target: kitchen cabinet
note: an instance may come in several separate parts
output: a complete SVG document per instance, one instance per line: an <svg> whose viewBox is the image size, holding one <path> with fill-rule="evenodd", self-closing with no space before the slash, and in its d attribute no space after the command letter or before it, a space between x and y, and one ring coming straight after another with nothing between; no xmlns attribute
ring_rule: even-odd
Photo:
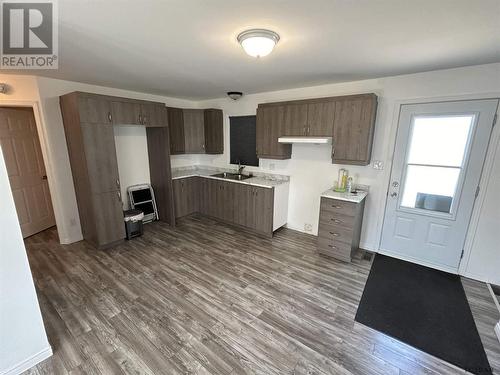
<svg viewBox="0 0 500 375"><path fill-rule="evenodd" d="M204 114L203 110L195 109L183 109L184 129L185 154L205 153L205 151Z"/></svg>
<svg viewBox="0 0 500 375"><path fill-rule="evenodd" d="M368 94L336 101L334 129L333 136L332 159L333 163L344 164L366 165L370 164L377 104L376 96L372 94Z"/></svg>
<svg viewBox="0 0 500 375"><path fill-rule="evenodd" d="M216 109L204 109L204 124L205 146L205 153L210 154L221 154L224 152L223 131L223 114L222 110Z"/></svg>
<svg viewBox="0 0 500 375"><path fill-rule="evenodd" d="M85 150L85 155L87 171L89 179L91 191L97 193L116 191L120 189L118 166L116 154L113 125L108 123L104 124L93 124L81 123L81 132L82 140Z"/></svg>
<svg viewBox="0 0 500 375"><path fill-rule="evenodd" d="M331 198L321 197L318 235L318 250L320 254L326 255L344 261L350 262L355 251L359 248L359 244L364 208L364 199L360 202L350 202Z"/></svg>
<svg viewBox="0 0 500 375"><path fill-rule="evenodd" d="M170 135L170 150L172 155L181 154L185 153L185 146L184 125L183 110L179 108L167 107L167 113Z"/></svg>
<svg viewBox="0 0 500 375"><path fill-rule="evenodd" d="M299 103L295 104L288 104L284 106L284 129L279 136L283 135L294 136L303 136L307 135L307 123L308 107L306 103Z"/></svg>
<svg viewBox="0 0 500 375"><path fill-rule="evenodd" d="M170 129L171 149L171 154L196 154L200 153L215 154L222 154L224 149L223 142L223 115L221 110L213 109L191 109L167 108Z"/></svg>
<svg viewBox="0 0 500 375"><path fill-rule="evenodd" d="M196 212L228 223L237 225L258 233L269 236L273 234L274 194L274 188L269 188L203 177L187 177L173 180L174 184L175 207L176 217L181 217Z"/></svg>
<svg viewBox="0 0 500 375"><path fill-rule="evenodd" d="M366 165L370 163L377 104L377 96L372 94L355 95L313 99L284 102L260 104L257 109L257 154L259 158L282 159L289 159L291 155L291 145L279 144L278 140L279 136L312 136L333 137L332 156L332 163Z"/></svg>
<svg viewBox="0 0 500 375"><path fill-rule="evenodd" d="M182 217L199 211L200 200L199 197L199 181L198 177L188 177L190 178L177 179L173 180L174 201L175 209L175 217Z"/></svg>
<svg viewBox="0 0 500 375"><path fill-rule="evenodd" d="M278 159L289 159L291 156L291 144L280 144L277 139L284 134L285 124L285 107L280 105L275 105L273 106L259 106L257 110L256 129L256 141L257 155L259 158Z"/></svg>
<svg viewBox="0 0 500 375"><path fill-rule="evenodd" d="M160 219L174 225L172 183L170 171L169 136L167 120L165 116L165 105L158 103L79 92L73 92L60 97L60 104L77 203L83 238L98 248L106 248L124 239L125 235L123 216L123 207L114 136L113 125L139 125L154 124L159 127L147 129L151 182L157 198L157 207L160 214ZM147 113L146 122L142 115Z"/></svg>
<svg viewBox="0 0 500 375"><path fill-rule="evenodd" d="M307 105L307 136L324 136L331 137L333 133L335 114L336 100L327 100L325 101L316 101L312 102Z"/></svg>

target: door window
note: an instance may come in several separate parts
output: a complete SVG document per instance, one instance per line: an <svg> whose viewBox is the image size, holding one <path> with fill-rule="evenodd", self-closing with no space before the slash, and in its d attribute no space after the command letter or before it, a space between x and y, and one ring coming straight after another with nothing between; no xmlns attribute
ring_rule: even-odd
<svg viewBox="0 0 500 375"><path fill-rule="evenodd" d="M411 125L407 157L404 171L405 175L401 197L400 207L451 214L455 208L455 198L459 192L463 178L463 173L473 132L474 114L464 115L424 116L414 116Z"/></svg>

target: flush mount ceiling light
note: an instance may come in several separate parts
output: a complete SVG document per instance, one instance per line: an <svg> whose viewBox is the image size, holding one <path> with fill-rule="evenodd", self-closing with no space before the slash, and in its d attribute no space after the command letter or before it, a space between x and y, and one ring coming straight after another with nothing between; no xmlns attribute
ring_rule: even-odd
<svg viewBox="0 0 500 375"><path fill-rule="evenodd" d="M278 34L272 31L263 29L251 29L243 32L238 35L237 39L247 54L253 57L257 57L257 58L265 56L271 53L274 47L278 42L280 38Z"/></svg>
<svg viewBox="0 0 500 375"><path fill-rule="evenodd" d="M227 92L227 94L231 99L236 101L237 100L241 98L243 94L241 93L243 92L231 91L229 92Z"/></svg>

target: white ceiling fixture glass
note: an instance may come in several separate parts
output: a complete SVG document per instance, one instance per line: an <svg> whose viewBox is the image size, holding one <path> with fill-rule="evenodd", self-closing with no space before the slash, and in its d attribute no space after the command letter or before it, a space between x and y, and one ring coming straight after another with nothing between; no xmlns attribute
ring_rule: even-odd
<svg viewBox="0 0 500 375"><path fill-rule="evenodd" d="M251 29L243 32L238 35L237 39L247 54L253 57L263 57L271 53L275 46L278 42L280 38L278 34L272 31L263 29Z"/></svg>

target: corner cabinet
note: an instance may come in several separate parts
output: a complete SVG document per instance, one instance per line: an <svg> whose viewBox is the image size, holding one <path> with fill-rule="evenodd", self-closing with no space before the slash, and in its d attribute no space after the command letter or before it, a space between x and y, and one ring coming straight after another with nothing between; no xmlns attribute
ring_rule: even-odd
<svg viewBox="0 0 500 375"><path fill-rule="evenodd" d="M211 154L222 154L224 149L223 144L223 115L222 110L214 109L184 109L169 107L167 109L170 128L170 151L172 155L183 154L198 154L202 153Z"/></svg>
<svg viewBox="0 0 500 375"><path fill-rule="evenodd" d="M280 144L277 139L281 136L324 136L333 138L332 153L332 163L341 164L367 165L370 163L377 104L377 96L373 94L356 95L322 98L284 102L260 104L257 109L257 154L259 158L278 159L290 159L292 144Z"/></svg>

